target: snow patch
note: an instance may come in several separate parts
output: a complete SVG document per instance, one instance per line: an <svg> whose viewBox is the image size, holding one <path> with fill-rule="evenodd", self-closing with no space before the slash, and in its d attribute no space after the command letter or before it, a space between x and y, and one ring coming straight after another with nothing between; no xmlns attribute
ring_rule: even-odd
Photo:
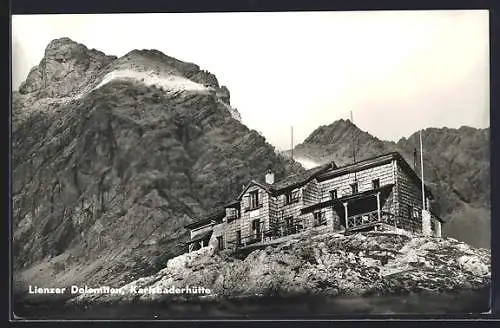
<svg viewBox="0 0 500 328"><path fill-rule="evenodd" d="M302 165L305 169L310 169L319 166L320 164L315 162L315 161L305 158L301 157L296 157L298 158L294 158L294 160Z"/></svg>
<svg viewBox="0 0 500 328"><path fill-rule="evenodd" d="M130 79L141 82L147 85L156 85L157 87L161 87L169 91L182 91L205 92L212 90L213 89L192 81L184 77L172 75L160 75L159 73L152 71L141 72L132 70L118 70L108 73L98 85L91 90L97 89L114 80L125 80Z"/></svg>
<svg viewBox="0 0 500 328"><path fill-rule="evenodd" d="M234 119L240 122L241 122L241 114L234 108L224 102L220 100L219 100L222 105L228 110L232 117Z"/></svg>
<svg viewBox="0 0 500 328"><path fill-rule="evenodd" d="M214 90L212 87L208 87L184 77L170 74L164 74L153 71L146 71L142 72L128 69L123 70L117 70L106 74L100 83L89 91L90 92L99 88L115 80L131 80L143 83L146 85L160 87L167 92L172 92L187 91L201 93L207 93ZM233 118L241 122L241 116L238 111L219 99L219 101L229 112ZM75 98L80 98L89 92L83 92Z"/></svg>

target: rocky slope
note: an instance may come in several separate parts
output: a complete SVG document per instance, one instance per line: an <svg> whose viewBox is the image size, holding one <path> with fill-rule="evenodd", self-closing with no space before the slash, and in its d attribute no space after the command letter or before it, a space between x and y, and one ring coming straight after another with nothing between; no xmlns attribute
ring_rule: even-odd
<svg viewBox="0 0 500 328"><path fill-rule="evenodd" d="M458 129L441 128L428 128L423 131L424 155L424 177L438 200L433 206L435 211L447 222L443 227L444 234L466 242L477 247L490 247L490 182L489 129L477 129L465 126ZM381 140L360 129L348 120L339 120L327 126L321 126L310 134L305 141L294 148L294 157L313 161L320 164L332 159L341 166L353 162L353 137L356 145L356 160L361 160L393 151L399 151L411 166L414 162L413 153L415 148L419 149L419 132L415 133L408 138L402 138L397 143ZM418 158L416 170L420 172Z"/></svg>
<svg viewBox="0 0 500 328"><path fill-rule="evenodd" d="M438 294L449 291L481 289L489 286L491 277L489 251L485 249L476 249L454 239L413 236L403 231L382 231L345 236L341 234L316 234L312 232L296 237L282 244L251 252L246 258L239 258L230 252L215 254L212 249L206 248L171 259L163 269L154 275L141 278L121 287L122 294L83 294L69 301L69 304L134 302L138 301L187 300L200 297L200 295L154 293L148 291L193 286L208 288L211 293L201 297L214 299L238 297L251 297L255 295L278 297L309 295L354 296L405 294L424 291Z"/></svg>
<svg viewBox="0 0 500 328"><path fill-rule="evenodd" d="M40 64L31 71L27 79L13 96L13 195L14 279L20 292L25 291L27 284L54 285L113 283L125 282L138 276L152 273L163 267L168 259L184 251L181 243L187 236L183 226L231 199L249 179L261 177L270 166L276 172L277 178L304 170L301 166L280 155L256 132L240 124L238 111L231 107L228 89L219 85L215 76L193 64L185 63L154 50L135 50L120 58L109 56L63 37L50 43Z"/></svg>

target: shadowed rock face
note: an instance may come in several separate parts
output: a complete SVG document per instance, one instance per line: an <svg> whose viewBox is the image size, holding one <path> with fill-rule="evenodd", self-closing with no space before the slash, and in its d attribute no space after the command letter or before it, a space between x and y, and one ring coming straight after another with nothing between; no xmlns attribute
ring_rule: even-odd
<svg viewBox="0 0 500 328"><path fill-rule="evenodd" d="M447 222L443 227L444 234L469 243L474 246L490 248L490 147L489 128L479 129L464 126L458 129L441 128L428 128L423 131L424 157L424 177L437 199L433 206L434 210ZM348 120L339 120L327 126L321 126L310 134L303 143L296 146L294 156L314 161L320 164L333 159L338 165L353 163L353 137L356 145L356 160L361 160L394 151L400 152L409 164L413 166L413 152L415 148L419 151L419 132L414 133L408 139L403 138L396 143L381 140L358 128ZM418 158L416 171L420 171Z"/></svg>
<svg viewBox="0 0 500 328"><path fill-rule="evenodd" d="M184 251L181 243L187 236L183 226L232 199L251 178L261 177L268 168L272 166L278 178L304 169L281 155L256 132L241 124L229 110L229 91L224 87L219 88L215 75L199 70L198 66L173 59L155 51L135 51L118 60L65 38L50 42L39 66L31 71L26 81L13 96L13 218L15 279L20 292L29 284L62 286L81 282L89 284L126 282L139 275L149 274L163 267L167 259ZM155 72L180 87L173 90L132 78L113 79L100 86L106 74L124 68L131 70ZM199 92L181 88L188 82L211 88L208 92Z"/></svg>

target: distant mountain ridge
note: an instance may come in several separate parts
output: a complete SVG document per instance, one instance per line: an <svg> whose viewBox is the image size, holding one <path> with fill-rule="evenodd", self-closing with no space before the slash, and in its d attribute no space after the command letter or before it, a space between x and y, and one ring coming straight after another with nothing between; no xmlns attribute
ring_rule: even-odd
<svg viewBox="0 0 500 328"><path fill-rule="evenodd" d="M463 126L457 129L443 128L430 128L423 130L424 158L424 177L438 199L435 205L436 211L448 222L443 227L443 233L447 235L469 243L474 246L490 248L490 148L489 128L481 129ZM419 133L415 132L408 138L401 138L397 143L381 140L360 129L348 120L337 120L331 124L317 128L301 143L294 148L293 155L300 160L312 161L319 165L333 159L338 165L353 163L353 143L356 148L356 160L361 160L393 151L399 151L410 165L414 164L413 153L416 148L419 152ZM419 161L417 161L417 172L420 172ZM289 150L283 153L290 157Z"/></svg>

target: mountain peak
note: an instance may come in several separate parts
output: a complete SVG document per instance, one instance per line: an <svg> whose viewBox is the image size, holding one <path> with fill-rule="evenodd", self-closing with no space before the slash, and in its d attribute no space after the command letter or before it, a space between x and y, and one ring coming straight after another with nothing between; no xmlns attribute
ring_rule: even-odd
<svg viewBox="0 0 500 328"><path fill-rule="evenodd" d="M55 60L59 62L64 62L72 59L81 60L85 58L89 58L100 59L104 57L111 59L116 59L116 56L106 56L103 52L93 49L89 49L83 44L77 42L67 37L63 37L61 38L55 39L49 42L45 50L45 55L41 62L49 60Z"/></svg>
<svg viewBox="0 0 500 328"><path fill-rule="evenodd" d="M229 111L233 118L240 121L241 117L237 109L231 107L229 90L225 87L221 87L215 75L190 62L185 62L169 56L156 49L133 50L121 57L109 56L100 51L93 49L89 50L86 46L67 37L62 37L49 42L46 48L44 57L36 67L32 68L26 80L19 86L19 95L24 98L24 104L42 111L53 108L55 103L60 103L79 98L98 88L114 80L132 80L146 85L159 87L166 92L174 92L184 91L207 94L211 94L217 98L222 106Z"/></svg>
<svg viewBox="0 0 500 328"><path fill-rule="evenodd" d="M54 39L50 41L46 47L46 52L48 51L55 50L63 48L67 46L82 46L86 48L84 45L77 42L73 40L68 37L62 37L60 38Z"/></svg>
<svg viewBox="0 0 500 328"><path fill-rule="evenodd" d="M315 144L321 144L330 143L334 140L347 138L350 134L355 133L362 132L358 127L349 120L340 119L335 121L329 125L323 125L313 131L310 135L304 142L306 144L314 143Z"/></svg>
<svg viewBox="0 0 500 328"><path fill-rule="evenodd" d="M82 87L88 84L91 78L100 70L117 58L116 56L108 56L102 52L94 49L89 50L85 45L76 42L67 37L51 40L46 47L44 56L37 67L32 68L26 80L20 86L18 91L22 94L39 93L45 91L38 96L55 97L65 97L74 95L81 91Z"/></svg>
<svg viewBox="0 0 500 328"><path fill-rule="evenodd" d="M328 126L330 127L334 127L339 128L337 127L355 128L359 130L359 128L349 119L338 119Z"/></svg>

